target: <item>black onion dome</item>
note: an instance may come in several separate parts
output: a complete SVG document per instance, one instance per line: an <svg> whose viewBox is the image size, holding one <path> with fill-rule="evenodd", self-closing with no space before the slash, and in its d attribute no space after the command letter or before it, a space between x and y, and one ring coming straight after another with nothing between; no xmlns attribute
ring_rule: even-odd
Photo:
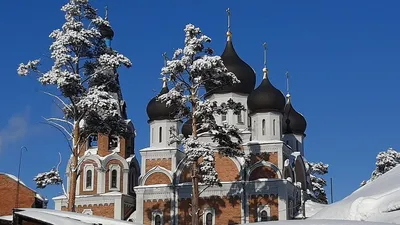
<svg viewBox="0 0 400 225"><path fill-rule="evenodd" d="M147 106L147 110L146 110L150 121L153 120L157 120L172 119L174 116L174 111L173 107L167 107L165 102L157 101L157 97L161 95L169 92L168 86L164 86L161 90L159 94L155 97L151 99Z"/></svg>
<svg viewBox="0 0 400 225"><path fill-rule="evenodd" d="M300 134L304 135L307 125L307 123L303 115L302 115L295 110L291 103L290 99L290 95L288 95L288 100L285 106L282 127L283 125L283 134L292 134L290 133L296 134Z"/></svg>
<svg viewBox="0 0 400 225"><path fill-rule="evenodd" d="M112 28L109 26L103 24L101 25L100 25L99 29L100 35L101 33L102 38L106 38L112 40L114 36L114 32Z"/></svg>
<svg viewBox="0 0 400 225"><path fill-rule="evenodd" d="M265 76L261 83L255 90L251 92L247 99L247 103L250 113L264 112L268 112L273 111L283 112L285 105L285 98L281 91L277 89L272 85L267 76Z"/></svg>
<svg viewBox="0 0 400 225"><path fill-rule="evenodd" d="M234 73L240 82L229 86L225 86L214 90L210 87L206 87L211 94L216 93L237 93L250 94L253 90L255 86L256 80L256 75L253 69L245 62L239 57L234 48L232 41L228 40L226 44L225 49L221 57L224 64L230 72Z"/></svg>

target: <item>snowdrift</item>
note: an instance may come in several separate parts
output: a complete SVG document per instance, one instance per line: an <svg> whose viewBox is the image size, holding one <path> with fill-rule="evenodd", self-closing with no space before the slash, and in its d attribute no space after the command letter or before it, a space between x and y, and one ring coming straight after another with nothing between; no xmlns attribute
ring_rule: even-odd
<svg viewBox="0 0 400 225"><path fill-rule="evenodd" d="M327 219L346 220L369 221L384 222L400 224L400 166L397 166L388 172L360 188L344 199L322 209L309 219Z"/></svg>
<svg viewBox="0 0 400 225"><path fill-rule="evenodd" d="M252 223L247 225L389 225L388 223L374 222L349 221L337 220L310 220L306 219L308 220L291 220L271 222L272 221L266 222Z"/></svg>

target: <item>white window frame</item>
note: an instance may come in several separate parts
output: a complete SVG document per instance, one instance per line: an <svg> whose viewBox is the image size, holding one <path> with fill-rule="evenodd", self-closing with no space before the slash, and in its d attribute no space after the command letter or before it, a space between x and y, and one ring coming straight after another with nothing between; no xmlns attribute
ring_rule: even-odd
<svg viewBox="0 0 400 225"><path fill-rule="evenodd" d="M237 113L237 123L240 124L244 124L243 117L243 115L241 111L238 115Z"/></svg>
<svg viewBox="0 0 400 225"><path fill-rule="evenodd" d="M95 168L93 164L86 164L84 167L83 185L83 191L93 191L94 189L94 187L95 183L94 185ZM91 184L92 184L90 188L87 188L86 182L87 178L87 171L90 171L88 170L92 171L92 173Z"/></svg>
<svg viewBox="0 0 400 225"><path fill-rule="evenodd" d="M208 213L212 213L213 217L212 218L212 225L215 225L215 218L216 220L215 210L212 208L205 208L203 211L203 225L206 225L206 217Z"/></svg>
<svg viewBox="0 0 400 225"><path fill-rule="evenodd" d="M116 164L111 164L109 168L109 190L112 191L120 191L120 182L121 178L120 178L121 176L120 171L121 173L121 169L120 165ZM117 188L112 188L112 171L115 170L117 171Z"/></svg>
<svg viewBox="0 0 400 225"><path fill-rule="evenodd" d="M227 122L227 114L221 114L221 121L222 123Z"/></svg>
<svg viewBox="0 0 400 225"><path fill-rule="evenodd" d="M160 216L161 220L161 224L164 224L163 218L163 214L161 210L156 210L152 212L152 216L151 225L155 225L155 218L158 214Z"/></svg>
<svg viewBox="0 0 400 225"><path fill-rule="evenodd" d="M112 136L113 137L117 138L117 147L110 148L110 146L107 147L109 147L109 151L112 151L117 150L114 152L120 152L120 137L115 135L111 135L109 138L109 140ZM110 140L109 141L110 143Z"/></svg>
<svg viewBox="0 0 400 225"><path fill-rule="evenodd" d="M257 222L260 222L261 220L261 212L265 210L266 211L268 215L268 220L266 221L271 221L271 216L270 212L271 212L269 205L262 205L258 207L257 210Z"/></svg>

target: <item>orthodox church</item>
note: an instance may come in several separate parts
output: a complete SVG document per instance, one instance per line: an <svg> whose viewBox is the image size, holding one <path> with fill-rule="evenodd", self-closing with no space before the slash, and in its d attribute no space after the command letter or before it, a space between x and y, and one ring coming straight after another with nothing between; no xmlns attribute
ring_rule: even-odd
<svg viewBox="0 0 400 225"><path fill-rule="evenodd" d="M207 95L207 99L221 103L231 99L244 105L246 110L237 116L232 112L215 118L220 123L226 123L234 125L240 129L243 151L250 156L250 162L246 163L242 158L223 157L215 152L216 168L222 186L209 187L201 192L199 201L201 213L200 223L205 225L250 223L261 221L294 219L296 213L301 211L307 196L307 190L311 189L311 182L307 170L307 163L304 157L304 142L307 123L304 117L294 109L290 94L285 95L270 82L266 61L263 70L263 78L260 84L256 86L256 73L247 63L240 58L234 47L230 29L228 29L226 46L221 56L226 67L238 77L240 83L214 90ZM81 173L78 179L76 205L76 212L104 216L148 225L175 224L190 224L191 218L190 206L192 189L190 168L186 168L184 163L185 153L178 144L170 144L171 130L175 130L186 136L191 135L191 121L184 122L173 119L173 110L157 100L157 95L147 104L148 123L150 127L149 147L139 150L141 158L140 165L134 153L135 128L126 115L126 108L120 92L114 95L121 102L121 113L130 125L130 136L118 137L96 134L90 137L85 145L86 151L81 155L79 165ZM64 196L54 198L56 209L61 210L65 209L67 202ZM198 134L200 141L212 141L207 133ZM106 42L110 45L113 34L112 30L105 34ZM167 84L164 80L159 96L169 91Z"/></svg>

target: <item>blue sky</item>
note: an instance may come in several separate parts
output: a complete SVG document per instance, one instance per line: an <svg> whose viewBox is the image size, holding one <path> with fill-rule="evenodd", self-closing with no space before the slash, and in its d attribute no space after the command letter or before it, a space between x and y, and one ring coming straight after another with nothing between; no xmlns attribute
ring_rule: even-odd
<svg viewBox="0 0 400 225"><path fill-rule="evenodd" d="M268 60L271 81L281 90L285 90L285 71L289 70L291 74L291 92L294 107L305 115L308 123L305 153L309 161L321 161L330 164L330 171L326 178L334 177L334 200L340 200L355 190L363 179L367 179L374 168L375 154L390 147L399 148L398 128L400 124L398 114L400 93L397 89L400 80L398 63L400 48L399 13L400 1L388 0L384 4L371 0L345 1L252 1L252 5L245 1L195 1L183 0L161 1L137 1L93 0L94 5L102 11L106 4L110 9L110 19L115 32L113 47L130 58L134 67L120 70L123 95L128 105L128 113L137 128L136 151L147 146L149 141L149 130L145 108L148 102L160 89L160 69L163 63L161 54L165 51L171 55L174 49L182 46L184 36L183 29L188 22L202 28L203 32L213 39L212 46L218 54L222 54L226 38L226 8L231 7L233 40L238 54L257 71L257 86L262 78L263 50L262 43L266 41L269 45ZM41 1L20 0L3 2L0 8L2 53L0 57L1 72L0 93L2 104L0 112L0 171L17 174L20 146L26 146L29 150L24 152L21 177L30 187L35 187L32 178L39 172L47 170L58 163L58 151L63 153L63 171L69 154L64 139L56 130L41 124L42 116L53 116L59 114L51 99L39 91L44 90L33 76L25 78L18 77L16 70L18 63L37 58L45 59L49 56L48 48L51 42L47 35L54 29L60 28L65 18L59 7L66 1ZM60 193L60 187L50 187L39 192L50 198Z"/></svg>

